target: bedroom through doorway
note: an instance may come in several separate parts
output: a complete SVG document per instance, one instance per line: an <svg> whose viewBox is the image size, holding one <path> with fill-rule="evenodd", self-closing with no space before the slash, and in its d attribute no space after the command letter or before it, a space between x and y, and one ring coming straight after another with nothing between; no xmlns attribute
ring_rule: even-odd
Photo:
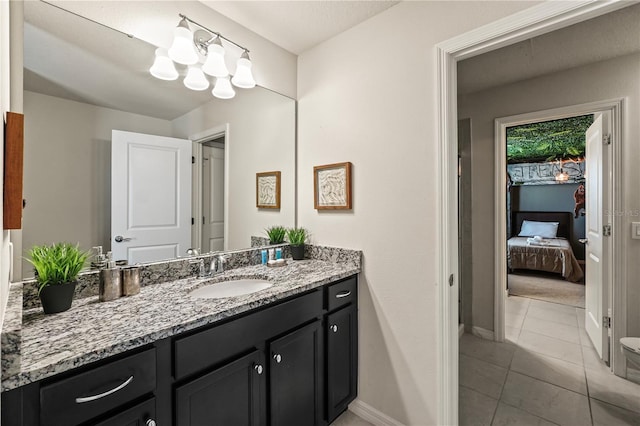
<svg viewBox="0 0 640 426"><path fill-rule="evenodd" d="M515 296L585 309L585 208L586 204L585 175L587 160L585 153L586 131L594 122L594 114L576 116L529 123L506 127L507 198L506 202L507 268L507 284L508 296Z"/></svg>

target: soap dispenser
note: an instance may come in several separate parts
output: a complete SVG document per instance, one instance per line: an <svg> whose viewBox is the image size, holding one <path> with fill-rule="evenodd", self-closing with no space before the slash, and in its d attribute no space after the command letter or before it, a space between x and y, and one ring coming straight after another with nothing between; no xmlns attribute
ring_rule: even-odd
<svg viewBox="0 0 640 426"><path fill-rule="evenodd" d="M115 262L112 258L112 252L108 251L106 257L107 267L100 270L99 281L99 301L102 302L113 300L119 298L122 294L122 281L120 268L117 267Z"/></svg>
<svg viewBox="0 0 640 426"><path fill-rule="evenodd" d="M95 269L102 269L108 266L107 263L106 257L103 253L103 247L101 246L92 247L94 251L95 249L96 255L95 253L94 259L91 263L91 267Z"/></svg>

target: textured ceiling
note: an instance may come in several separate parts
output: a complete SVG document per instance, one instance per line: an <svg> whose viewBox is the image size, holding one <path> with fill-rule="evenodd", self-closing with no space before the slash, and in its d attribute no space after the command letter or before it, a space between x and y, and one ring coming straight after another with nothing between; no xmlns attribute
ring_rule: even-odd
<svg viewBox="0 0 640 426"><path fill-rule="evenodd" d="M458 94L466 94L519 81L629 54L640 51L640 3L614 12L484 54L461 61L458 65Z"/></svg>
<svg viewBox="0 0 640 426"><path fill-rule="evenodd" d="M398 3L398 1L364 0L356 1L341 0L335 1L217 1L201 0L202 3L233 20L248 28L277 45L297 55L334 36L360 23Z"/></svg>

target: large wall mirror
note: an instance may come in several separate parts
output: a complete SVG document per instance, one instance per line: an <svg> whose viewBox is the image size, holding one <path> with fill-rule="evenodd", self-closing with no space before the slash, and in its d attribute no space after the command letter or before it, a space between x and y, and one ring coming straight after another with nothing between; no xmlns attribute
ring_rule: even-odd
<svg viewBox="0 0 640 426"><path fill-rule="evenodd" d="M211 88L200 93L184 88L182 78L187 70L179 68L182 77L174 81L162 81L154 78L147 72L153 60L155 46L135 38L131 38L42 2L25 2L24 73L25 154L24 165L24 196L26 203L23 217L22 246L23 252L34 245L62 241L77 243L84 249L102 245L105 251L115 249L117 232L112 232L112 167L119 159L112 158L112 131L116 130L138 134L188 139L195 162L190 172L190 231L191 246L204 250L231 250L249 247L251 235L264 235L264 229L272 225L295 226L295 100L261 87L237 90L234 99L220 100L211 96ZM256 172L281 172L281 209L257 209L256 204ZM161 185L168 178L155 169L146 174L152 178L150 185ZM118 2L93 2L98 7L126 7ZM168 250L161 258L186 255L181 250ZM23 262L22 278L32 277L32 270ZM142 261L162 260L142 257Z"/></svg>

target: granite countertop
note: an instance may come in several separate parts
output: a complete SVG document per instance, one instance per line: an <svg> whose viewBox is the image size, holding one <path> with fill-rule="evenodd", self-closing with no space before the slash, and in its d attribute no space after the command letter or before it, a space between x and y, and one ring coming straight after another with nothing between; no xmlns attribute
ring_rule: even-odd
<svg viewBox="0 0 640 426"><path fill-rule="evenodd" d="M289 265L279 268L269 268L263 265L248 266L230 270L220 275L206 279L189 278L142 287L140 294L102 303L98 302L97 296L74 300L72 307L68 312L44 316L41 307L23 310L15 307L22 299L16 290L9 295L16 299L7 312L8 321L2 335L3 353L6 349L13 355L8 362L3 355L2 374L2 391L10 390L107 357L227 318L360 272L359 267L352 264L318 260L293 261L289 260ZM257 278L269 280L275 284L271 288L247 295L220 299L195 299L188 296L189 291L211 282L222 281L236 278Z"/></svg>

